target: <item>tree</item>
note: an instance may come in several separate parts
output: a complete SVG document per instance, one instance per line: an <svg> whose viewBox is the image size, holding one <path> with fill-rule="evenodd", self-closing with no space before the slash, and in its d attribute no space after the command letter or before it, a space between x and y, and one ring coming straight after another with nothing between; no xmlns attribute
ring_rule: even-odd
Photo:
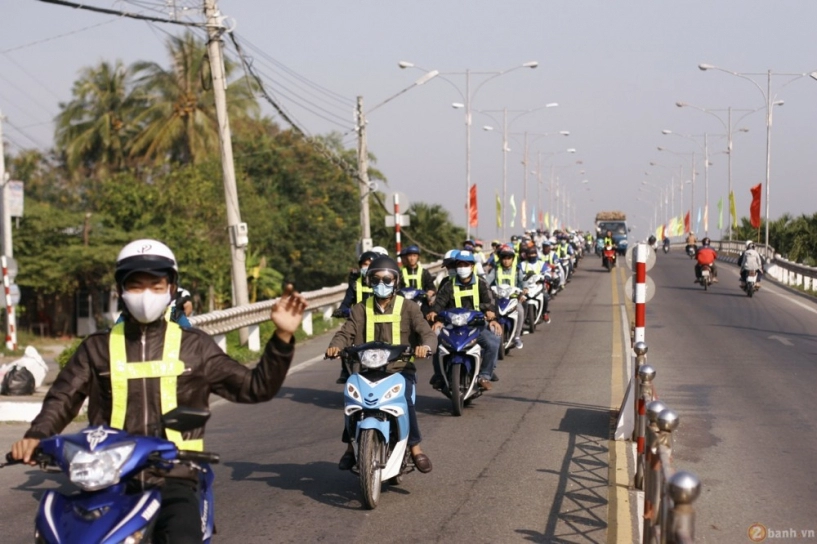
<svg viewBox="0 0 817 544"><path fill-rule="evenodd" d="M132 82L133 70L124 67L121 61L110 62L104 61L95 66L83 69L72 90L73 100L59 104L61 112L57 115L55 140L64 157L68 171L82 175L86 173L106 173L119 170L126 166L128 157L128 145L138 129L135 120L136 110L146 105L139 91L133 89Z"/></svg>
<svg viewBox="0 0 817 544"><path fill-rule="evenodd" d="M166 46L171 59L171 67L167 70L155 62L136 62L133 67L139 88L146 101L146 106L136 118L142 129L134 140L130 151L132 156L141 156L158 163L168 160L184 163L200 163L209 157L218 156L218 128L206 44L190 32L169 39ZM243 78L232 82L227 91L227 108L230 119L238 119L252 115L257 115L260 110L253 94L253 88L249 80ZM236 65L225 59L224 63L225 73L228 78L234 71Z"/></svg>

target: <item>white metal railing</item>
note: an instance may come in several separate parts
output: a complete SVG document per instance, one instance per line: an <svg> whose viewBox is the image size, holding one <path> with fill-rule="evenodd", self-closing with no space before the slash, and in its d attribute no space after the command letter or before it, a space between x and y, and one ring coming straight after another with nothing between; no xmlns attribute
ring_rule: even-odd
<svg viewBox="0 0 817 544"><path fill-rule="evenodd" d="M226 333L245 327L249 327L249 336L248 347L251 351L260 351L261 347L259 328L259 324L269 320L270 311L277 298L248 305L219 310L189 318L191 325L212 335L221 348L226 351ZM313 313L320 312L324 320L330 319L332 312L342 301L348 285L346 282L339 285L302 293L308 304L301 327L307 335L311 336L313 332ZM442 260L424 266L431 274L436 274L442 270Z"/></svg>

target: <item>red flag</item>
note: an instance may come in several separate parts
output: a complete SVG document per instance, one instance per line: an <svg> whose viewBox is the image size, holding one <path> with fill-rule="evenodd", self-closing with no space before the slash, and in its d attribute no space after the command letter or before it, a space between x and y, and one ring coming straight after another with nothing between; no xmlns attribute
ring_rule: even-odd
<svg viewBox="0 0 817 544"><path fill-rule="evenodd" d="M469 225L472 227L476 227L478 224L478 216L477 193L477 187L475 183L470 187L469 194Z"/></svg>
<svg viewBox="0 0 817 544"><path fill-rule="evenodd" d="M685 216L684 219L684 230L685 232L689 232L691 231L690 226L690 212L688 211Z"/></svg>
<svg viewBox="0 0 817 544"><path fill-rule="evenodd" d="M752 227L758 229L761 224L760 212L761 200L761 183L751 188L752 200L750 207L750 218Z"/></svg>

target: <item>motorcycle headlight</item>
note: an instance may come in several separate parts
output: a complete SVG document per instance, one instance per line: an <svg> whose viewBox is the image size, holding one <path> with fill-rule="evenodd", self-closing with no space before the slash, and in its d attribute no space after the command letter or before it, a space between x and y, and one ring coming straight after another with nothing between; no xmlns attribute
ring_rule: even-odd
<svg viewBox="0 0 817 544"><path fill-rule="evenodd" d="M409 300L414 300L416 293L417 295L417 291L407 291L409 290L402 292L402 296L406 299Z"/></svg>
<svg viewBox="0 0 817 544"><path fill-rule="evenodd" d="M373 369L379 368L385 366L389 361L389 357L390 353L389 350L366 350L361 354L360 359L362 365L368 368Z"/></svg>
<svg viewBox="0 0 817 544"><path fill-rule="evenodd" d="M95 451L89 451L71 443L66 443L64 447L64 456L69 463L69 475L70 481L79 487L87 491L93 491L117 484L120 480L122 466L130 457L135 447L135 443L130 442Z"/></svg>
<svg viewBox="0 0 817 544"><path fill-rule="evenodd" d="M468 322L469 318L469 314L454 314L450 316L450 321L453 326L466 326Z"/></svg>
<svg viewBox="0 0 817 544"><path fill-rule="evenodd" d="M512 286L504 284L496 287L496 293L498 298L510 298L512 290Z"/></svg>
<svg viewBox="0 0 817 544"><path fill-rule="evenodd" d="M403 384L398 384L389 389L384 395L381 399L381 401L387 401L397 397L400 395L403 389Z"/></svg>

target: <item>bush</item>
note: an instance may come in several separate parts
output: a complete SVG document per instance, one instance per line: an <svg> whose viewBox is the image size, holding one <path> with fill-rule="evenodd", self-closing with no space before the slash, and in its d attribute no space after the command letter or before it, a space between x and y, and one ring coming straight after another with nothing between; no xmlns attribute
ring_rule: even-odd
<svg viewBox="0 0 817 544"><path fill-rule="evenodd" d="M60 369L64 368L67 364L76 351L83 340L83 338L75 338L57 357L57 361L59 365Z"/></svg>

